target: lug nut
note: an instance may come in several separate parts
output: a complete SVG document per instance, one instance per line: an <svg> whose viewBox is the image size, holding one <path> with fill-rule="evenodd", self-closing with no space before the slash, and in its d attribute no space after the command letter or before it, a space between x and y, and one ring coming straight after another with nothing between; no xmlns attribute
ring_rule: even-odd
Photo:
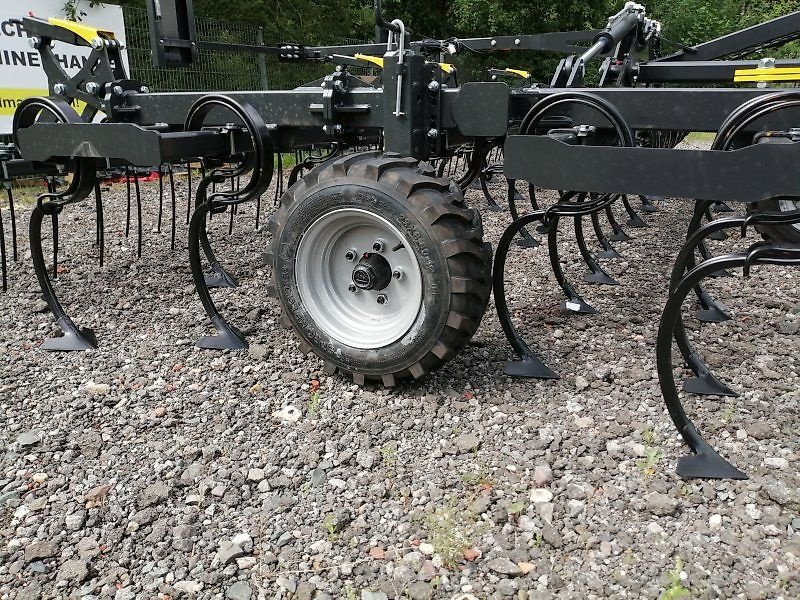
<svg viewBox="0 0 800 600"><path fill-rule="evenodd" d="M384 241L379 239L374 242L372 248L374 252L379 253L383 252L384 248Z"/></svg>
<svg viewBox="0 0 800 600"><path fill-rule="evenodd" d="M392 276L394 279L399 280L402 278L403 274L402 270L398 268L393 271Z"/></svg>
<svg viewBox="0 0 800 600"><path fill-rule="evenodd" d="M352 249L346 252L345 256L346 260L347 260L352 262L356 258L357 254L354 249L353 251Z"/></svg>
<svg viewBox="0 0 800 600"><path fill-rule="evenodd" d="M388 302L388 297L384 294L379 294L376 299L378 304L383 305L387 304Z"/></svg>
<svg viewBox="0 0 800 600"><path fill-rule="evenodd" d="M357 292L357 288L355 284L351 283L350 283L348 287L348 290L353 293L355 293Z"/></svg>

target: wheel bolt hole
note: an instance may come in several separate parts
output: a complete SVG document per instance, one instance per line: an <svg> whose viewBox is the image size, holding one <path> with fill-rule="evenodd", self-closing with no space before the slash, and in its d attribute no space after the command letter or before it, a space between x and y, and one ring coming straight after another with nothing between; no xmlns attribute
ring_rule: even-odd
<svg viewBox="0 0 800 600"><path fill-rule="evenodd" d="M372 248L374 252L378 253L383 252L385 245L385 243L381 240L376 240L373 244Z"/></svg>
<svg viewBox="0 0 800 600"><path fill-rule="evenodd" d="M399 280L402 278L403 274L401 270L399 269L395 269L392 274L392 276L395 280Z"/></svg>
<svg viewBox="0 0 800 600"><path fill-rule="evenodd" d="M380 305L384 305L388 303L388 297L384 294L379 294L377 297L377 303Z"/></svg>
<svg viewBox="0 0 800 600"><path fill-rule="evenodd" d="M346 260L350 261L354 261L358 253L354 250L348 250L345 254L345 256Z"/></svg>
<svg viewBox="0 0 800 600"><path fill-rule="evenodd" d="M353 293L356 293L358 289L356 285L352 283L348 285L348 290Z"/></svg>

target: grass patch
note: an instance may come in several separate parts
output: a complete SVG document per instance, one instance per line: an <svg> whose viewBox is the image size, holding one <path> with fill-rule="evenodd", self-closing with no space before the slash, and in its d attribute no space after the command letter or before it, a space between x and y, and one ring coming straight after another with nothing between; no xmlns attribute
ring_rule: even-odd
<svg viewBox="0 0 800 600"><path fill-rule="evenodd" d="M714 140L716 134L709 132L691 132L686 136L685 140L695 142L710 142Z"/></svg>

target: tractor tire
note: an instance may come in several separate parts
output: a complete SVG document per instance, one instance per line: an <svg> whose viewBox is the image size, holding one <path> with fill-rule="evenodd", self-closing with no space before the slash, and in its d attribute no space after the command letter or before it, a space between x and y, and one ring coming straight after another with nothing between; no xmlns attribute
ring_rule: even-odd
<svg viewBox="0 0 800 600"><path fill-rule="evenodd" d="M476 332L488 303L491 286L491 247L484 243L480 213L465 206L461 190L447 179L437 178L431 165L414 159L369 152L337 158L315 168L282 195L281 204L267 226L272 233L271 256L273 279L267 291L281 302L283 324L292 326L300 339L302 352L314 351L324 362L327 373L339 371L350 374L357 385L375 379L390 387L406 377L421 378L456 356Z"/></svg>
<svg viewBox="0 0 800 600"><path fill-rule="evenodd" d="M774 243L779 243L800 244L800 224L792 225L757 225L756 228L766 241ZM775 198L748 206L748 212L762 211L765 212L788 212L800 210L800 200L793 198Z"/></svg>

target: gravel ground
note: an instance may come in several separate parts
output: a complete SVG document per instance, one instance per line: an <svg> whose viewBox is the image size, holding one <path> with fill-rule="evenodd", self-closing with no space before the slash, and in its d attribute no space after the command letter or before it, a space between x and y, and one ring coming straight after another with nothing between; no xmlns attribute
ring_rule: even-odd
<svg viewBox="0 0 800 600"><path fill-rule="evenodd" d="M62 221L62 270L56 286L76 323L95 328L101 348L89 353L46 354L37 345L56 330L38 294L27 251L11 272L12 288L0 301L0 597L5 598L336 598L374 600L389 598L800 598L800 503L797 432L800 379L798 273L779 267L758 268L748 282L736 277L714 279L709 288L732 310L733 320L712 327L689 320L691 335L719 376L742 394L739 399L689 399L690 414L718 449L751 476L745 482L683 481L673 473L676 460L686 453L663 407L656 377L653 341L666 291L666 279L688 218L689 202L666 200L631 242L615 244L624 258L603 263L621 287L584 285L569 227L563 225L566 265L581 294L602 313L592 317L563 315L544 249L513 250L508 267L509 300L531 343L562 377L554 382L510 380L501 373L510 351L491 307L472 345L445 368L421 382L388 390L322 374L320 360L300 354L296 340L278 325L278 306L264 294L268 273L261 261L268 233L253 233L253 210L249 207L230 237L222 217L213 221L213 237L242 286L213 292L223 313L249 336L249 352L223 353L195 349L193 341L210 330L191 282L184 246L170 253L168 232L153 233L157 186L145 184L145 253L137 260L134 237L124 238L124 184L107 193L107 266L98 268L91 203L68 209ZM496 243L509 214L484 211L488 239ZM470 189L468 201L485 208L480 193ZM736 240L714 244L717 253Z"/></svg>

